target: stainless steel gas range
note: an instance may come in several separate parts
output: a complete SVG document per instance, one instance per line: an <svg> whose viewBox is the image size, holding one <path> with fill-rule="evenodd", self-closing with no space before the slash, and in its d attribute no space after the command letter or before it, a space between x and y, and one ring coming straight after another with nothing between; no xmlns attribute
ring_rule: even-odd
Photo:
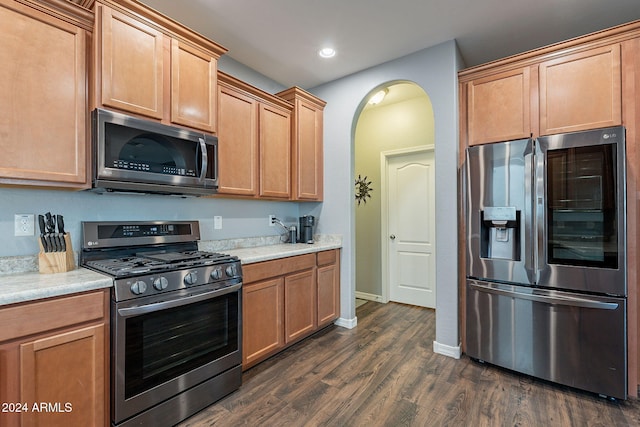
<svg viewBox="0 0 640 427"><path fill-rule="evenodd" d="M228 255L198 251L199 225L197 221L137 221L133 222L84 222L81 261L82 266L113 277L111 313L111 418L112 426L172 426L241 387L241 298L242 276L240 260Z"/></svg>

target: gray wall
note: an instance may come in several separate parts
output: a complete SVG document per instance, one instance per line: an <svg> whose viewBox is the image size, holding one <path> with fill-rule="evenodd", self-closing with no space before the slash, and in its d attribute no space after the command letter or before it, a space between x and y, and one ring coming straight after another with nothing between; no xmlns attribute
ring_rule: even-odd
<svg viewBox="0 0 640 427"><path fill-rule="evenodd" d="M436 343L453 349L459 348L458 321L457 242L457 176L458 140L457 71L463 66L454 40L372 68L312 89L313 93L327 101L324 118L325 172L325 196L322 208L322 220L318 227L320 233L338 233L344 235L341 271L341 317L356 322L354 302L355 294L355 283L354 166L354 145L355 121L363 105L365 96L373 89L387 82L401 80L413 81L425 90L432 102L435 120L436 198L437 245L436 264L437 297L436 320Z"/></svg>

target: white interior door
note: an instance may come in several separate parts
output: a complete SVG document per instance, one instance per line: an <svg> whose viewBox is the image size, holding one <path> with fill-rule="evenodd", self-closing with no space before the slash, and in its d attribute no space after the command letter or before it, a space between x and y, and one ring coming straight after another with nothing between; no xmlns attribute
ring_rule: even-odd
<svg viewBox="0 0 640 427"><path fill-rule="evenodd" d="M434 150L428 150L387 157L387 230L388 276L389 300L398 302L431 308L435 308L436 302L435 269L435 197Z"/></svg>

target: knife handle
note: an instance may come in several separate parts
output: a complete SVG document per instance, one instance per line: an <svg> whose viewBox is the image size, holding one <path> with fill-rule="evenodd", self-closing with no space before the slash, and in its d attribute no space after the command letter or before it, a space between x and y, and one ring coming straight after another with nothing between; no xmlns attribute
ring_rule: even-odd
<svg viewBox="0 0 640 427"><path fill-rule="evenodd" d="M58 232L62 234L63 235L67 233L65 233L64 224L64 220L62 215L56 215L56 220L57 224Z"/></svg>
<svg viewBox="0 0 640 427"><path fill-rule="evenodd" d="M40 233L40 237L43 249L46 253L50 251L49 245L47 241L46 234L46 230L45 219L43 215L39 214L38 217L38 221Z"/></svg>

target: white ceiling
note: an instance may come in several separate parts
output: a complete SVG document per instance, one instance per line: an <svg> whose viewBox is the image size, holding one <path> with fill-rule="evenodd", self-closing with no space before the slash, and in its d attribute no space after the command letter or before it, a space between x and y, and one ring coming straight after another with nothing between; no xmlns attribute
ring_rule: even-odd
<svg viewBox="0 0 640 427"><path fill-rule="evenodd" d="M640 0L181 0L140 0L229 49L228 56L285 86L312 87L452 39L456 40L467 67L480 64L624 23L640 18ZM317 50L328 43L336 49L337 55L329 60L318 58Z"/></svg>

